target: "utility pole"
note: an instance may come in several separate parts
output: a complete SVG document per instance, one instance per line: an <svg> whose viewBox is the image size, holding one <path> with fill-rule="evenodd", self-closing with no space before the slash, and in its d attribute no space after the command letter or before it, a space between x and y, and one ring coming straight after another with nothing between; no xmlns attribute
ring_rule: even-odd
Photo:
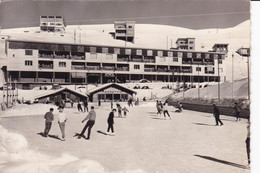
<svg viewBox="0 0 260 173"><path fill-rule="evenodd" d="M232 52L232 100L234 97L234 90L233 86L234 82L234 55Z"/></svg>
<svg viewBox="0 0 260 173"><path fill-rule="evenodd" d="M219 58L217 59L218 67L218 100L220 100L220 78L219 65Z"/></svg>

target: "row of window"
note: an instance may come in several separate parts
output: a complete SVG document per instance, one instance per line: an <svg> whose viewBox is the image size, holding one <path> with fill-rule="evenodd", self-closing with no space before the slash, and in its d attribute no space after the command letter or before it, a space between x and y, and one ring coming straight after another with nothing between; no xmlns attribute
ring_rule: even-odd
<svg viewBox="0 0 260 173"><path fill-rule="evenodd" d="M205 71L208 72L214 72L214 67L208 66L210 67L205 67ZM33 61L29 60L26 60L25 62L25 66L32 66L33 65ZM59 67L66 67L66 62L59 62ZM137 70L141 69L140 68L140 65L134 65L134 69ZM201 71L201 67L196 67L196 71L200 72Z"/></svg>
<svg viewBox="0 0 260 173"><path fill-rule="evenodd" d="M83 52L98 53L112 54L131 55L156 56L172 57L187 58L193 58L210 59L215 58L222 59L226 58L224 54L215 53L211 53L189 52L180 52L172 50L159 50L131 48L123 48L95 46L75 45L52 44L47 43L43 43L21 42L15 42L10 41L9 44L9 48L12 49L22 49L26 50L26 55L30 55L32 54L32 50L38 50L53 51L76 52L80 52L85 53Z"/></svg>

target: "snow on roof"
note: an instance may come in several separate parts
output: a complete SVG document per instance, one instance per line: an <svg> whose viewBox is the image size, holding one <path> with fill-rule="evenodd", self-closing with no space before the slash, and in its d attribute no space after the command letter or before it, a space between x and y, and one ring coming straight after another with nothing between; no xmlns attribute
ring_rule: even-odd
<svg viewBox="0 0 260 173"><path fill-rule="evenodd" d="M36 96L35 99L38 99L50 96L51 95L53 95L65 90L67 90L71 92L79 95L85 97L89 97L87 95L75 90L67 88L66 86L65 88L63 88L53 91L50 92L39 96Z"/></svg>
<svg viewBox="0 0 260 173"><path fill-rule="evenodd" d="M122 85L114 83L106 83L108 84L104 84L89 91L89 94L92 94L97 92L103 89L105 89L111 87L117 87L122 88L129 91L129 92L134 93L136 94L137 92Z"/></svg>

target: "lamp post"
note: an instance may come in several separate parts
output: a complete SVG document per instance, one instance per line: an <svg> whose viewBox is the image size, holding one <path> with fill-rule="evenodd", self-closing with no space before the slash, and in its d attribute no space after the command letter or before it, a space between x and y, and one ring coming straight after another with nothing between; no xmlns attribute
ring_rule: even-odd
<svg viewBox="0 0 260 173"><path fill-rule="evenodd" d="M249 60L250 54L250 48L240 48L235 52L237 53L241 56L243 57L247 57L247 64L248 78L248 100L250 100L250 58Z"/></svg>

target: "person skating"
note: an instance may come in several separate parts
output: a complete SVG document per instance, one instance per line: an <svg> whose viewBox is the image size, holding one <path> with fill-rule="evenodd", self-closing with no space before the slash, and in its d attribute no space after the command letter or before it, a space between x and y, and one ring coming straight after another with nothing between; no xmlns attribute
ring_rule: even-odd
<svg viewBox="0 0 260 173"><path fill-rule="evenodd" d="M157 107L157 115L161 114L159 115L161 115L162 111L162 105L161 101L157 101L156 105Z"/></svg>
<svg viewBox="0 0 260 173"><path fill-rule="evenodd" d="M116 109L113 109L110 113L108 119L107 120L108 126L107 130L107 134L109 134L110 128L113 136L114 134L114 130L113 126L114 122L114 114L116 111Z"/></svg>
<svg viewBox="0 0 260 173"><path fill-rule="evenodd" d="M177 101L177 105L178 104L177 106L178 110L174 111L180 113L181 113L183 109L182 103L179 101Z"/></svg>
<svg viewBox="0 0 260 173"><path fill-rule="evenodd" d="M67 113L66 115L63 111L63 108L60 107L59 109L58 118L58 122L62 135L62 139L60 140L64 141L65 139L65 124L68 118Z"/></svg>
<svg viewBox="0 0 260 173"><path fill-rule="evenodd" d="M111 109L113 109L113 100L111 99L110 103L111 105Z"/></svg>
<svg viewBox="0 0 260 173"><path fill-rule="evenodd" d="M125 105L124 108L121 110L124 112L124 116L127 116L127 112L129 112L129 111L126 107Z"/></svg>
<svg viewBox="0 0 260 173"><path fill-rule="evenodd" d="M90 139L91 131L92 127L94 126L96 117L96 113L94 109L94 106L91 106L91 109L86 118L82 120L82 123L84 123L84 121L88 120L88 121L84 127L82 131L78 136L79 139L84 136L84 134L87 128L88 128L88 135L86 139Z"/></svg>
<svg viewBox="0 0 260 173"><path fill-rule="evenodd" d="M79 113L80 111L83 112L82 107L80 102L78 102L77 106Z"/></svg>
<svg viewBox="0 0 260 173"><path fill-rule="evenodd" d="M117 105L118 113L118 117L121 118L122 118L122 108L120 104Z"/></svg>
<svg viewBox="0 0 260 173"><path fill-rule="evenodd" d="M87 111L88 113L88 100L86 100L88 99L84 100L83 105L84 103L84 112L86 112Z"/></svg>
<svg viewBox="0 0 260 173"><path fill-rule="evenodd" d="M163 112L165 119L166 117L165 113L166 114L167 114L169 118L170 119L171 119L170 115L168 111L169 107L168 109L168 102L165 102L163 106Z"/></svg>
<svg viewBox="0 0 260 173"><path fill-rule="evenodd" d="M247 137L245 143L246 143L246 147L248 160L248 165L250 168L250 122L248 122L247 131Z"/></svg>
<svg viewBox="0 0 260 173"><path fill-rule="evenodd" d="M233 114L235 112L236 117L236 121L240 121L241 119L240 117L240 113L242 110L240 106L236 101L235 104Z"/></svg>
<svg viewBox="0 0 260 173"><path fill-rule="evenodd" d="M45 119L45 129L43 135L45 137L47 137L52 125L52 121L54 120L53 110L55 109L51 108L50 108L49 112L45 113L44 117Z"/></svg>
<svg viewBox="0 0 260 173"><path fill-rule="evenodd" d="M223 125L224 125L222 121L220 119L220 115L218 107L217 108L216 104L213 104L213 116L215 117L216 125L217 127L219 122L221 127Z"/></svg>

